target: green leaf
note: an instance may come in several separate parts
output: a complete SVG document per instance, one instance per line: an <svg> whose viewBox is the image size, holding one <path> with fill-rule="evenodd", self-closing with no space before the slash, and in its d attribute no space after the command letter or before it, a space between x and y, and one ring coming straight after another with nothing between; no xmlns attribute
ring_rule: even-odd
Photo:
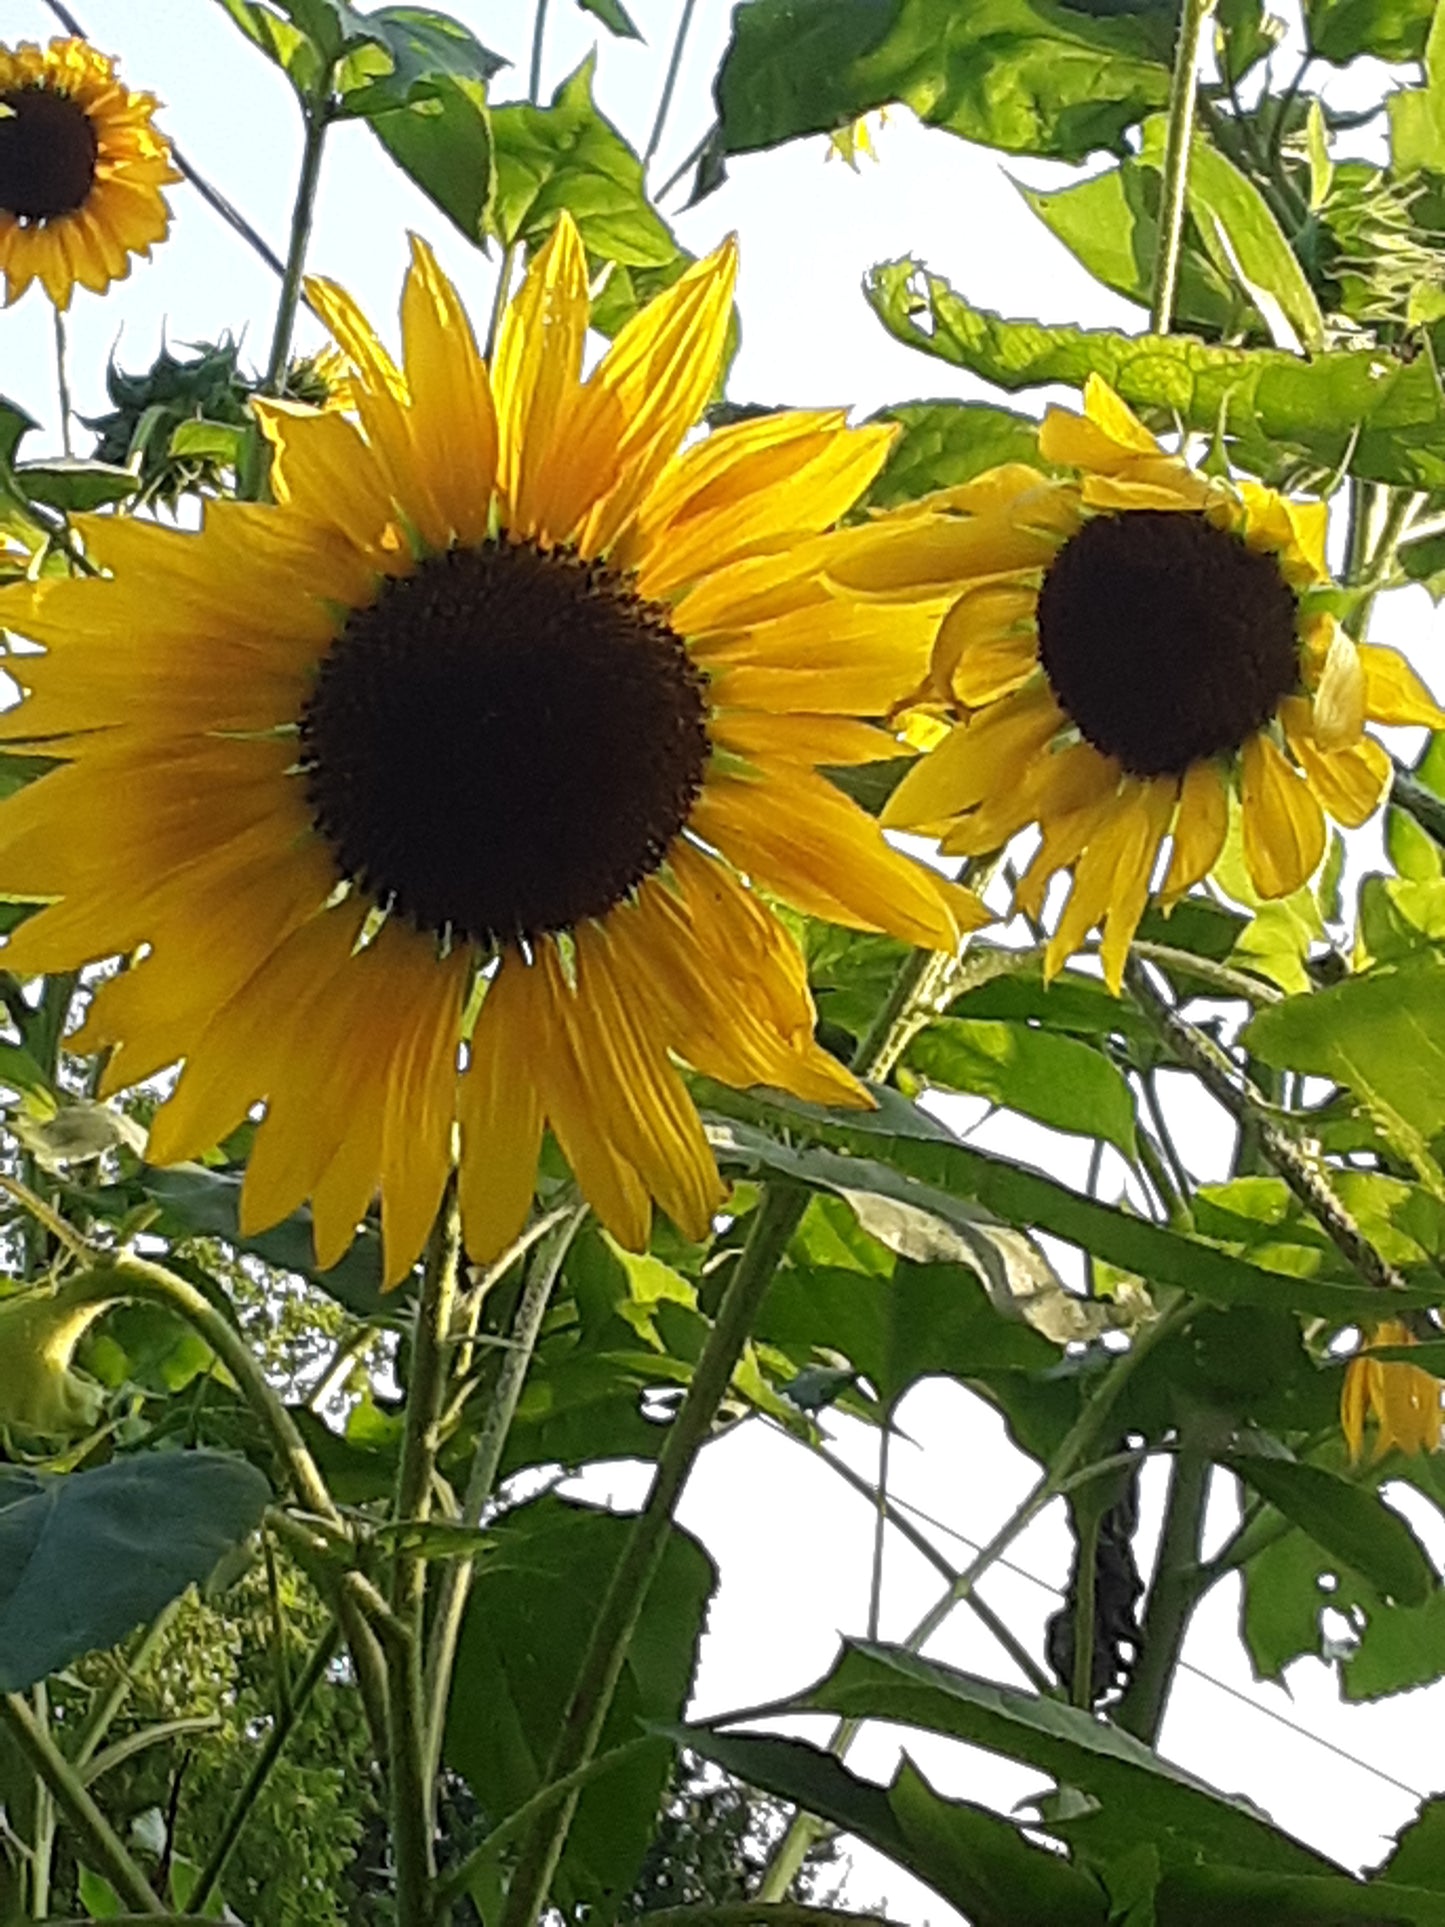
<svg viewBox="0 0 1445 1927"><path fill-rule="evenodd" d="M201 458L230 466L236 465L248 438L248 431L244 426L201 419L189 419L178 424L171 434L168 450L169 456Z"/></svg>
<svg viewBox="0 0 1445 1927"><path fill-rule="evenodd" d="M1436 0L1304 0L1303 6L1308 48L1312 53L1336 65L1344 65L1363 53L1386 61L1399 62L1422 58Z"/></svg>
<svg viewBox="0 0 1445 1927"><path fill-rule="evenodd" d="M620 0L576 0L581 10L596 18L615 36L643 41L644 37L636 26Z"/></svg>
<svg viewBox="0 0 1445 1927"><path fill-rule="evenodd" d="M885 466L865 498L870 507L890 508L935 490L956 485L1005 462L1039 463L1036 419L993 405L947 401L925 401L889 407L871 419L898 424L901 430Z"/></svg>
<svg viewBox="0 0 1445 1927"><path fill-rule="evenodd" d="M671 266L679 253L678 243L647 200L642 162L620 134L596 109L591 91L595 60L589 57L558 89L547 109L519 103L496 108L491 116L497 168L497 192L489 223L504 245L523 244L530 253L546 239L564 208L574 217L588 253L631 267L655 268Z"/></svg>
<svg viewBox="0 0 1445 1927"><path fill-rule="evenodd" d="M370 43L356 52L348 61L338 81L342 116L365 117L419 106L437 94L447 80L473 84L482 89L509 62L484 46L459 20L427 8L395 5L381 8L365 17Z"/></svg>
<svg viewBox="0 0 1445 1927"><path fill-rule="evenodd" d="M1147 1044L1154 1036L1146 1020L1132 1004L1109 993L1102 984L1074 973L1065 973L1045 984L1041 964L1034 960L1027 968L994 976L956 998L949 1007L954 1015L975 1019L1000 1019L1038 1023L1050 1031L1102 1038L1117 1035L1133 1043ZM970 965L976 965L982 952L976 947L969 955Z"/></svg>
<svg viewBox="0 0 1445 1927"><path fill-rule="evenodd" d="M1427 952L1370 971L1322 991L1288 999L1254 1016L1243 1035L1248 1048L1270 1064L1325 1076L1349 1087L1390 1143L1436 1193L1445 1197L1445 1176L1431 1143L1445 1128L1445 960Z"/></svg>
<svg viewBox="0 0 1445 1927"><path fill-rule="evenodd" d="M1157 3L1106 16L1055 0L972 0L963 8L951 0L755 0L734 13L734 32L716 81L718 152L730 155L767 148L804 134L836 131L875 107L903 101L927 123L1005 151L1077 160L1102 147L1120 151L1125 130L1167 101L1173 6Z"/></svg>
<svg viewBox="0 0 1445 1927"><path fill-rule="evenodd" d="M672 1729L675 1740L741 1779L801 1807L866 1842L929 1885L977 1927L1104 1927L1109 1917L1106 1896L1088 1874L1029 1841L1018 1825L974 1803L946 1799L934 1791L905 1757L887 1789L860 1779L834 1757L804 1741L765 1735L731 1734L702 1727Z"/></svg>
<svg viewBox="0 0 1445 1927"><path fill-rule="evenodd" d="M1422 1803L1415 1817L1399 1833L1392 1853L1378 1870L1378 1876L1403 1885L1413 1885L1445 1895L1445 1797L1436 1796Z"/></svg>
<svg viewBox="0 0 1445 1927"><path fill-rule="evenodd" d="M1090 1845L1091 1853L1148 1839L1155 1844L1165 1865L1215 1859L1261 1870L1305 1874L1333 1871L1330 1861L1263 1820L1249 1804L1224 1797L1123 1732L1074 1707L990 1682L892 1646L847 1640L841 1659L826 1679L792 1702L791 1712L824 1711L851 1718L882 1719L959 1739L1034 1767L1101 1804L1083 1820L1044 1820L1044 1830Z"/></svg>
<svg viewBox="0 0 1445 1927"><path fill-rule="evenodd" d="M1237 1453L1220 1461L1334 1557L1367 1579L1386 1601L1408 1606L1422 1605L1438 1587L1434 1569L1415 1535L1398 1512L1386 1505L1376 1492L1316 1466L1267 1455Z"/></svg>
<svg viewBox="0 0 1445 1927"><path fill-rule="evenodd" d="M1174 1285L1217 1304L1249 1304L1322 1316L1342 1325L1379 1311L1379 1293L1366 1285L1325 1283L1264 1270L1199 1241L1074 1191L1032 1168L965 1146L941 1125L893 1091L875 1087L878 1111L844 1116L797 1100L738 1093L699 1079L699 1094L708 1109L732 1120L749 1120L786 1132L792 1143L786 1146L741 1123L709 1122L709 1136L723 1155L806 1182L810 1166L799 1155L798 1139L846 1151L854 1189L879 1180L864 1167L864 1158L891 1167L920 1184L904 1198L929 1196L924 1209L938 1208L938 1193L954 1199L953 1223L982 1227L990 1216L1006 1225L1048 1232L1156 1285ZM1427 1307L1440 1299L1437 1283L1396 1293L1393 1302ZM829 1168L817 1178L831 1189L842 1189L848 1179Z"/></svg>
<svg viewBox="0 0 1445 1927"><path fill-rule="evenodd" d="M1157 1893L1157 1920L1222 1923L1268 1922L1270 1927L1343 1927L1344 1922L1357 1921L1375 1927L1445 1927L1445 1900L1427 1891L1378 1881L1360 1882L1342 1873L1318 1876L1287 1875L1205 1864L1166 1869Z"/></svg>
<svg viewBox="0 0 1445 1927"><path fill-rule="evenodd" d="M1202 135L1194 136L1188 174L1188 209L1217 270L1232 275L1270 323L1277 346L1301 347L1316 355L1324 346L1324 325L1318 302L1300 264L1258 188ZM1163 172L1167 117L1160 115L1149 118L1141 128L1141 160ZM1282 339L1277 317L1282 317L1293 340Z"/></svg>
<svg viewBox="0 0 1445 1927"><path fill-rule="evenodd" d="M1160 184L1157 169L1127 161L1075 185L1052 191L1037 190L1016 183L1025 202L1059 241L1104 285L1147 308L1150 302L1154 259L1157 249ZM1181 327L1202 327L1214 334L1232 332L1249 314L1248 304L1228 277L1220 274L1201 246L1196 228L1186 227L1176 305Z"/></svg>
<svg viewBox="0 0 1445 1927"><path fill-rule="evenodd" d="M262 0L218 0L221 5L244 34L286 74L299 94L307 98L315 91L320 78L323 63L318 49L302 29Z"/></svg>
<svg viewBox="0 0 1445 1927"><path fill-rule="evenodd" d="M87 512L130 498L140 487L139 477L129 469L99 461L65 457L27 464L13 471L17 483L29 500L68 513Z"/></svg>
<svg viewBox="0 0 1445 1927"><path fill-rule="evenodd" d="M1061 1131L1104 1139L1132 1161L1136 1154L1134 1098L1121 1071L1097 1049L1075 1038L1023 1024L948 1016L934 1021L911 1042L904 1060L908 1068L943 1088L976 1094Z"/></svg>
<svg viewBox="0 0 1445 1927"><path fill-rule="evenodd" d="M1081 389L1090 373L1100 373L1134 409L1156 410L1205 435L1225 434L1242 464L1268 475L1289 451L1325 475L1347 465L1351 473L1397 485L1426 488L1445 487L1445 432L1434 371L1425 355L1405 362L1380 349L1335 350L1307 360L1275 350L1217 347L1186 336L1135 335L1009 320L970 304L944 281L907 258L873 268L864 293L887 330L897 339L1012 392L1056 381Z"/></svg>
<svg viewBox="0 0 1445 1927"><path fill-rule="evenodd" d="M544 1784L547 1762L602 1595L632 1531L632 1519L547 1497L508 1513L495 1523L496 1566L484 1562L469 1600L447 1715L445 1754L448 1765L465 1776L491 1826L503 1820ZM713 1564L693 1539L672 1528L597 1749L601 1753L638 1737L638 1721L671 1722L679 1718L690 1689L705 1610L715 1582ZM662 1738L583 1790L552 1892L562 1910L605 1908L628 1892L647 1846L671 1763L672 1747Z"/></svg>
<svg viewBox="0 0 1445 1927"><path fill-rule="evenodd" d="M1215 17L1215 49L1223 77L1235 83L1278 45L1283 32L1282 23L1265 12L1263 0L1220 0Z"/></svg>
<svg viewBox="0 0 1445 1927"><path fill-rule="evenodd" d="M34 418L21 407L0 395L0 465L12 464L20 442L26 434L35 430L39 426Z"/></svg>
<svg viewBox="0 0 1445 1927"><path fill-rule="evenodd" d="M60 1477L0 1467L0 1691L21 1691L90 1651L111 1647L191 1584L205 1581L222 1556L254 1529L271 1494L263 1474L242 1460L200 1450L132 1456Z"/></svg>
<svg viewBox="0 0 1445 1927"><path fill-rule="evenodd" d="M1445 174L1445 20L1437 6L1424 51L1426 86L1418 89L1398 89L1385 98L1391 133L1391 168L1396 175L1406 176L1422 171Z"/></svg>
<svg viewBox="0 0 1445 1927"><path fill-rule="evenodd" d="M380 1246L375 1230L364 1226L346 1255L329 1272L316 1269L309 1210L304 1208L268 1231L242 1235L239 1220L241 1177L191 1164L167 1168L145 1167L140 1180L146 1194L163 1207L164 1215L155 1227L167 1235L199 1234L219 1237L281 1269L303 1275L361 1317L373 1315L380 1305Z"/></svg>
<svg viewBox="0 0 1445 1927"><path fill-rule="evenodd" d="M757 1321L757 1337L806 1365L822 1350L840 1355L872 1383L884 1408L893 1407L907 1390L926 1376L944 1375L992 1384L1000 1375L1054 1370L1059 1349L1020 1320L1000 1317L977 1280L959 1266L904 1264L899 1264L891 1277L820 1266L783 1268L776 1274Z"/></svg>

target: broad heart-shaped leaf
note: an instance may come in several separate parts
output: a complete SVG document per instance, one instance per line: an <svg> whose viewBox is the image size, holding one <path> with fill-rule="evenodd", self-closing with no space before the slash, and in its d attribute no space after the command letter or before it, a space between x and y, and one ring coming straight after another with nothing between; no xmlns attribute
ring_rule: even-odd
<svg viewBox="0 0 1445 1927"><path fill-rule="evenodd" d="M1422 1605L1438 1587L1434 1568L1408 1523L1374 1491L1320 1467L1270 1455L1235 1453L1221 1460L1236 1476L1303 1530L1331 1555L1368 1580L1387 1602L1408 1606Z"/></svg>
<svg viewBox="0 0 1445 1927"><path fill-rule="evenodd" d="M1007 319L972 305L910 257L875 267L864 284L867 300L895 338L1012 392L1056 381L1081 389L1090 373L1100 374L1136 409L1157 410L1208 436L1223 431L1239 461L1258 472L1272 475L1288 454L1326 475L1343 466L1362 477L1407 487L1445 488L1445 424L1428 356L1405 362L1380 349L1336 350L1307 360L1276 350L1215 346L1187 336L1128 335Z"/></svg>
<svg viewBox="0 0 1445 1927"><path fill-rule="evenodd" d="M916 1381L943 1372L962 1379L1051 1370L1058 1362L1058 1348L1020 1320L1000 1317L976 1279L963 1266L902 1264L889 1277L826 1266L781 1268L775 1275L755 1325L756 1336L807 1363L812 1352L825 1348L841 1355L874 1385L885 1407L892 1406Z"/></svg>
<svg viewBox="0 0 1445 1927"><path fill-rule="evenodd" d="M970 1802L949 1800L935 1792L905 1757L887 1789L858 1778L835 1757L800 1739L719 1732L705 1726L672 1729L677 1742L754 1786L797 1805L872 1846L929 1885L977 1927L1104 1927L1110 1917L1107 1896L1089 1874L1030 1842L1017 1824Z"/></svg>
<svg viewBox="0 0 1445 1927"><path fill-rule="evenodd" d="M741 1093L697 1079L698 1093L708 1110L743 1123L710 1125L710 1134L724 1158L836 1192L847 1180L830 1165L814 1180L799 1139L843 1150L857 1189L871 1181L863 1159L889 1166L931 1190L973 1207L979 1225L991 1217L1012 1226L1049 1232L1157 1285L1174 1285L1217 1304L1249 1304L1316 1315L1344 1324L1379 1312L1379 1293L1370 1286L1323 1282L1259 1268L1213 1246L1083 1195L1028 1167L966 1146L937 1121L890 1089L874 1088L879 1109L870 1113L838 1113L777 1094ZM1435 1284L1398 1291L1391 1303L1424 1307L1438 1303L1441 1289ZM769 1135L769 1130L787 1134L792 1143L784 1145Z"/></svg>
<svg viewBox="0 0 1445 1927"><path fill-rule="evenodd" d="M504 245L523 244L529 252L546 239L564 208L573 216L589 254L632 268L668 267L680 253L676 240L648 202L640 158L594 105L592 90L594 60L590 57L556 91L548 108L516 103L495 109L491 117L497 169L497 190L489 224Z"/></svg>
<svg viewBox="0 0 1445 1927"><path fill-rule="evenodd" d="M1348 979L1325 990L1290 998L1254 1016L1243 1035L1248 1047L1271 1065L1326 1076L1351 1089L1389 1142L1437 1194L1445 1197L1445 1175L1431 1142L1445 1129L1445 965L1437 954L1425 952Z"/></svg>
<svg viewBox="0 0 1445 1927"><path fill-rule="evenodd" d="M982 1096L1060 1131L1102 1138L1132 1161L1136 1153L1134 1100L1124 1075L1101 1051L1078 1039L1022 1024L961 1017L946 1017L933 1021L909 1046L905 1060L909 1069L945 1088Z"/></svg>
<svg viewBox="0 0 1445 1927"><path fill-rule="evenodd" d="M897 425L900 431L885 466L866 497L868 506L883 508L912 500L931 491L957 485L990 468L1012 461L1038 463L1037 422L1031 417L988 404L938 400L907 403L881 410L872 420Z"/></svg>
<svg viewBox="0 0 1445 1927"><path fill-rule="evenodd" d="M1147 1839L1156 1844L1162 1863L1216 1861L1283 1873L1310 1874L1336 1871L1328 1860L1268 1823L1250 1806L1218 1794L1129 1735L1076 1708L977 1677L893 1647L871 1642L845 1641L842 1657L827 1678L794 1700L789 1711L823 1711L849 1717L879 1719L953 1737L1032 1766L1099 1802L1098 1808L1083 1819L1040 1823L1096 1860Z"/></svg>
<svg viewBox="0 0 1445 1927"><path fill-rule="evenodd" d="M1051 0L918 0L756 0L735 10L733 36L714 86L718 105L717 152L726 155L767 148L803 134L833 131L873 109L895 101L906 103L927 123L1005 151L1079 159L1100 148L1120 149L1124 130L1166 102L1174 9L1169 0L1147 0L1139 7L1088 10Z"/></svg>
<svg viewBox="0 0 1445 1927"><path fill-rule="evenodd" d="M633 1519L547 1497L508 1513L493 1526L497 1567L482 1566L470 1597L447 1715L445 1758L468 1781L488 1828L496 1825L537 1791L600 1601L632 1530ZM600 1742L601 1752L640 1737L640 1723L677 1721L690 1690L706 1605L716 1583L713 1563L693 1539L674 1527L646 1602ZM569 1916L577 1906L605 1920L629 1890L650 1839L673 1755L669 1742L659 1739L583 1790L552 1893Z"/></svg>
<svg viewBox="0 0 1445 1927"><path fill-rule="evenodd" d="M1309 51L1339 66L1368 53L1386 61L1399 62L1421 58L1435 9L1435 0L1302 0Z"/></svg>
<svg viewBox="0 0 1445 1927"><path fill-rule="evenodd" d="M59 1478L0 1468L0 1691L21 1691L92 1650L110 1648L192 1584L206 1580L220 1559L255 1527L271 1494L265 1476L243 1460L201 1450L125 1457Z"/></svg>
<svg viewBox="0 0 1445 1927"><path fill-rule="evenodd" d="M348 58L339 77L340 112L343 116L364 117L417 105L434 95L440 83L447 79L485 86L508 62L481 44L466 26L448 15L425 8L401 5L382 7L366 17L371 41Z"/></svg>

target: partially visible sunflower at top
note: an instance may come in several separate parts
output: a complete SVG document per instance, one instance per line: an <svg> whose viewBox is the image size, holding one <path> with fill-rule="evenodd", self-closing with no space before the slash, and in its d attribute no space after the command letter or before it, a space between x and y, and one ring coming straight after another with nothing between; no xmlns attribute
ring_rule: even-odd
<svg viewBox="0 0 1445 1927"><path fill-rule="evenodd" d="M769 1084L821 1103L867 1104L865 1090L816 1043L803 959L753 884L815 916L943 949L984 916L975 899L890 848L874 822L815 769L888 755L895 739L874 724L922 674L946 594L879 603L835 590L824 573L838 543L863 532L825 533L882 466L891 437L831 412L773 414L680 446L718 380L731 305L735 257L727 244L627 324L586 382L587 260L565 216L506 314L489 370L453 289L420 242L403 293L401 367L339 287L317 280L308 293L349 358L358 420L281 403L257 404L274 449L274 505L211 502L198 535L116 516L76 520L104 579L59 579L0 594L0 622L46 649L8 658L27 699L0 719L0 738L69 759L0 807L0 893L52 900L8 941L8 970L57 971L144 949L132 969L99 985L76 1049L109 1048L107 1092L185 1060L176 1090L155 1116L148 1155L165 1164L205 1152L264 1102L242 1193L243 1223L258 1229L311 1199L319 1264L335 1264L379 1187L388 1283L413 1264L439 1206L459 1123L459 1195L467 1247L481 1261L502 1251L524 1224L548 1124L588 1200L621 1241L642 1245L655 1199L688 1237L702 1238L725 1193L675 1059L734 1085ZM864 525L886 549L891 522Z"/></svg>
<svg viewBox="0 0 1445 1927"><path fill-rule="evenodd" d="M928 674L904 709L937 742L892 792L884 823L937 836L945 853L982 855L1036 824L1042 844L1017 885L1016 905L1037 918L1053 875L1070 872L1071 888L1045 953L1051 977L1098 925L1105 978L1118 991L1129 946L1153 892L1167 908L1207 876L1221 855L1237 796L1244 863L1261 898L1287 897L1313 876L1326 848L1326 816L1357 827L1378 807L1390 777L1389 757L1365 723L1445 725L1445 714L1396 651L1353 642L1324 606L1326 504L1293 502L1256 483L1209 479L1163 449L1105 382L1089 378L1082 415L1050 408L1039 431L1042 459L1074 473L1054 478L1025 464L1004 465L939 498L956 513L952 528L921 524L914 555L896 546L888 566L941 581L951 571L961 592L940 627ZM879 566L866 555L835 568L836 580L859 593L880 592Z"/></svg>
<svg viewBox="0 0 1445 1927"><path fill-rule="evenodd" d="M57 309L67 309L76 283L98 293L129 273L131 255L148 255L153 244L166 238L170 215L161 187L181 180L166 142L153 125L154 96L129 92L117 78L112 60L79 38L57 38L44 48L29 42L0 50L0 270L5 277L7 306L39 278Z"/></svg>

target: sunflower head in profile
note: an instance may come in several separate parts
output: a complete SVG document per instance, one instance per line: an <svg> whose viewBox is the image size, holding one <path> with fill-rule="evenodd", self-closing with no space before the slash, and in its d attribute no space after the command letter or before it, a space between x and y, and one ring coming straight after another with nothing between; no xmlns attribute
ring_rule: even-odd
<svg viewBox="0 0 1445 1927"><path fill-rule="evenodd" d="M984 854L1036 825L1042 842L1017 887L1016 905L1037 918L1051 878L1067 871L1072 886L1045 955L1050 977L1099 925L1104 975L1117 992L1130 943L1152 893L1168 907L1210 872L1221 854L1237 797L1244 863L1261 898L1287 897L1311 877L1325 852L1327 816L1356 827L1378 806L1389 779L1390 760L1365 723L1445 725L1445 716L1398 653L1353 642L1324 606L1326 504L1293 502L1256 483L1233 484L1201 475L1163 448L1103 381L1090 377L1082 415L1051 408L1040 429L1040 453L1060 474L1009 464L949 493L954 528L919 533L916 574L954 569L963 589L941 624L928 675L913 697L915 716L952 721L892 794L884 822L939 837L945 853ZM839 583L864 593L879 573L867 557L839 569Z"/></svg>
<svg viewBox="0 0 1445 1927"><path fill-rule="evenodd" d="M1382 1321L1374 1327L1346 1367L1341 1397L1341 1428L1354 1463L1361 1458L1367 1419L1375 1425L1375 1440L1372 1456L1377 1461L1396 1448L1410 1455L1439 1450L1442 1428L1441 1381L1428 1371L1403 1359L1377 1357L1378 1349L1412 1347L1418 1342L1410 1326L1400 1319Z"/></svg>
<svg viewBox="0 0 1445 1927"><path fill-rule="evenodd" d="M170 216L161 188L180 179L166 143L153 124L154 96L129 92L117 78L112 60L79 38L57 38L43 48L31 43L0 49L0 270L5 276L7 306L38 278L58 310L68 307L76 283L98 293L128 274L132 255L145 255L166 235Z"/></svg>
<svg viewBox="0 0 1445 1927"><path fill-rule="evenodd" d="M347 358L356 417L278 402L259 406L274 452L274 504L210 503L198 534L113 516L78 522L101 578L53 580L0 595L0 622L42 648L8 658L26 700L0 718L0 737L65 760L0 808L0 893L48 901L8 942L6 968L32 974L129 956L133 967L99 984L77 1047L109 1049L108 1091L185 1063L151 1130L153 1161L194 1158L264 1105L242 1192L243 1223L259 1229L310 1199L320 1265L335 1263L379 1188L387 1281L399 1280L422 1248L455 1158L467 1248L482 1262L504 1250L524 1224L549 1126L588 1201L620 1241L641 1246L655 1200L689 1237L704 1237L724 1190L678 1065L739 1086L768 1084L821 1103L867 1104L867 1092L816 1043L804 962L762 892L832 921L944 949L983 914L974 900L890 848L874 822L818 771L891 753L881 719L923 673L946 593L870 601L831 584L836 521L882 466L890 432L849 428L840 412L771 414L683 444L719 377L732 301L734 251L726 245L630 321L584 381L589 272L576 227L564 216L506 314L488 367L455 292L420 242L403 292L400 364L334 284L308 290ZM863 525L886 548L890 522Z"/></svg>

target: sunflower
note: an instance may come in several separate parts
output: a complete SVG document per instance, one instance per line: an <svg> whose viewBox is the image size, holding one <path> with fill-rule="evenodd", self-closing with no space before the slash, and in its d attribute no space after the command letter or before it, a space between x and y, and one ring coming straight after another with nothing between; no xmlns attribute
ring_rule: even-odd
<svg viewBox="0 0 1445 1927"><path fill-rule="evenodd" d="M1384 1320L1375 1327L1346 1368L1341 1398L1341 1427L1353 1461L1361 1457L1366 1417L1373 1417L1377 1428L1373 1456L1377 1461L1395 1447L1411 1455L1439 1449L1442 1428L1441 1381L1426 1370L1402 1360L1372 1357L1375 1348L1412 1346L1418 1342L1410 1327L1401 1320Z"/></svg>
<svg viewBox="0 0 1445 1927"><path fill-rule="evenodd" d="M130 93L116 78L113 61L79 38L56 38L45 49L31 43L0 49L0 269L5 276L8 306L38 277L58 310L67 308L76 283L99 293L128 274L131 254L145 255L168 233L169 211L160 188L181 179L152 120L157 103L152 95Z"/></svg>
<svg viewBox="0 0 1445 1927"><path fill-rule="evenodd" d="M1156 894L1168 908L1210 872L1222 852L1236 796L1244 862L1261 898L1287 897L1314 874L1326 847L1326 814L1354 828L1377 808L1390 778L1389 758L1364 723L1445 725L1445 715L1397 652L1353 642L1324 605L1326 504L1293 502L1260 485L1206 478L1166 451L1101 379L1089 377L1082 416L1055 407L1046 414L1038 440L1043 461L1074 473L1051 477L1023 463L1002 466L936 500L955 520L921 519L914 540L873 552L865 529L832 572L842 589L885 596L894 573L911 586L952 573L963 588L941 624L928 674L905 707L913 742L936 742L896 788L883 815L885 824L938 836L947 854L984 854L1036 824L1043 841L1017 886L1016 906L1038 918L1052 876L1071 872L1071 890L1045 953L1050 978L1098 925L1105 978L1118 991L1129 945L1150 898L1166 838L1171 848Z"/></svg>
<svg viewBox="0 0 1445 1927"><path fill-rule="evenodd" d="M829 412L772 414L680 446L718 380L731 306L735 259L729 243L632 320L585 382L588 270L576 227L564 216L505 316L492 366L483 363L458 296L419 241L403 293L401 367L340 288L319 280L308 291L350 361L357 420L281 402L257 406L274 451L274 504L210 503L199 534L112 516L77 521L102 579L57 579L0 594L0 622L45 647L8 658L27 700L0 718L0 737L68 759L0 808L0 893L51 900L9 940L6 967L29 974L142 953L98 988L75 1047L109 1050L105 1092L185 1063L150 1132L149 1156L165 1164L205 1152L264 1102L242 1193L243 1226L257 1230L311 1200L319 1265L335 1264L379 1187L387 1283L404 1276L426 1239L459 1141L459 1198L468 1250L486 1262L516 1237L530 1205L546 1126L603 1223L628 1246L646 1242L654 1200L690 1238L702 1238L725 1193L677 1063L736 1085L768 1084L820 1103L868 1104L864 1089L816 1043L803 960L759 890L829 920L945 949L984 915L976 901L889 847L874 821L817 770L887 755L895 739L874 724L924 670L945 597L875 604L830 587L831 524L882 466L891 436Z"/></svg>

